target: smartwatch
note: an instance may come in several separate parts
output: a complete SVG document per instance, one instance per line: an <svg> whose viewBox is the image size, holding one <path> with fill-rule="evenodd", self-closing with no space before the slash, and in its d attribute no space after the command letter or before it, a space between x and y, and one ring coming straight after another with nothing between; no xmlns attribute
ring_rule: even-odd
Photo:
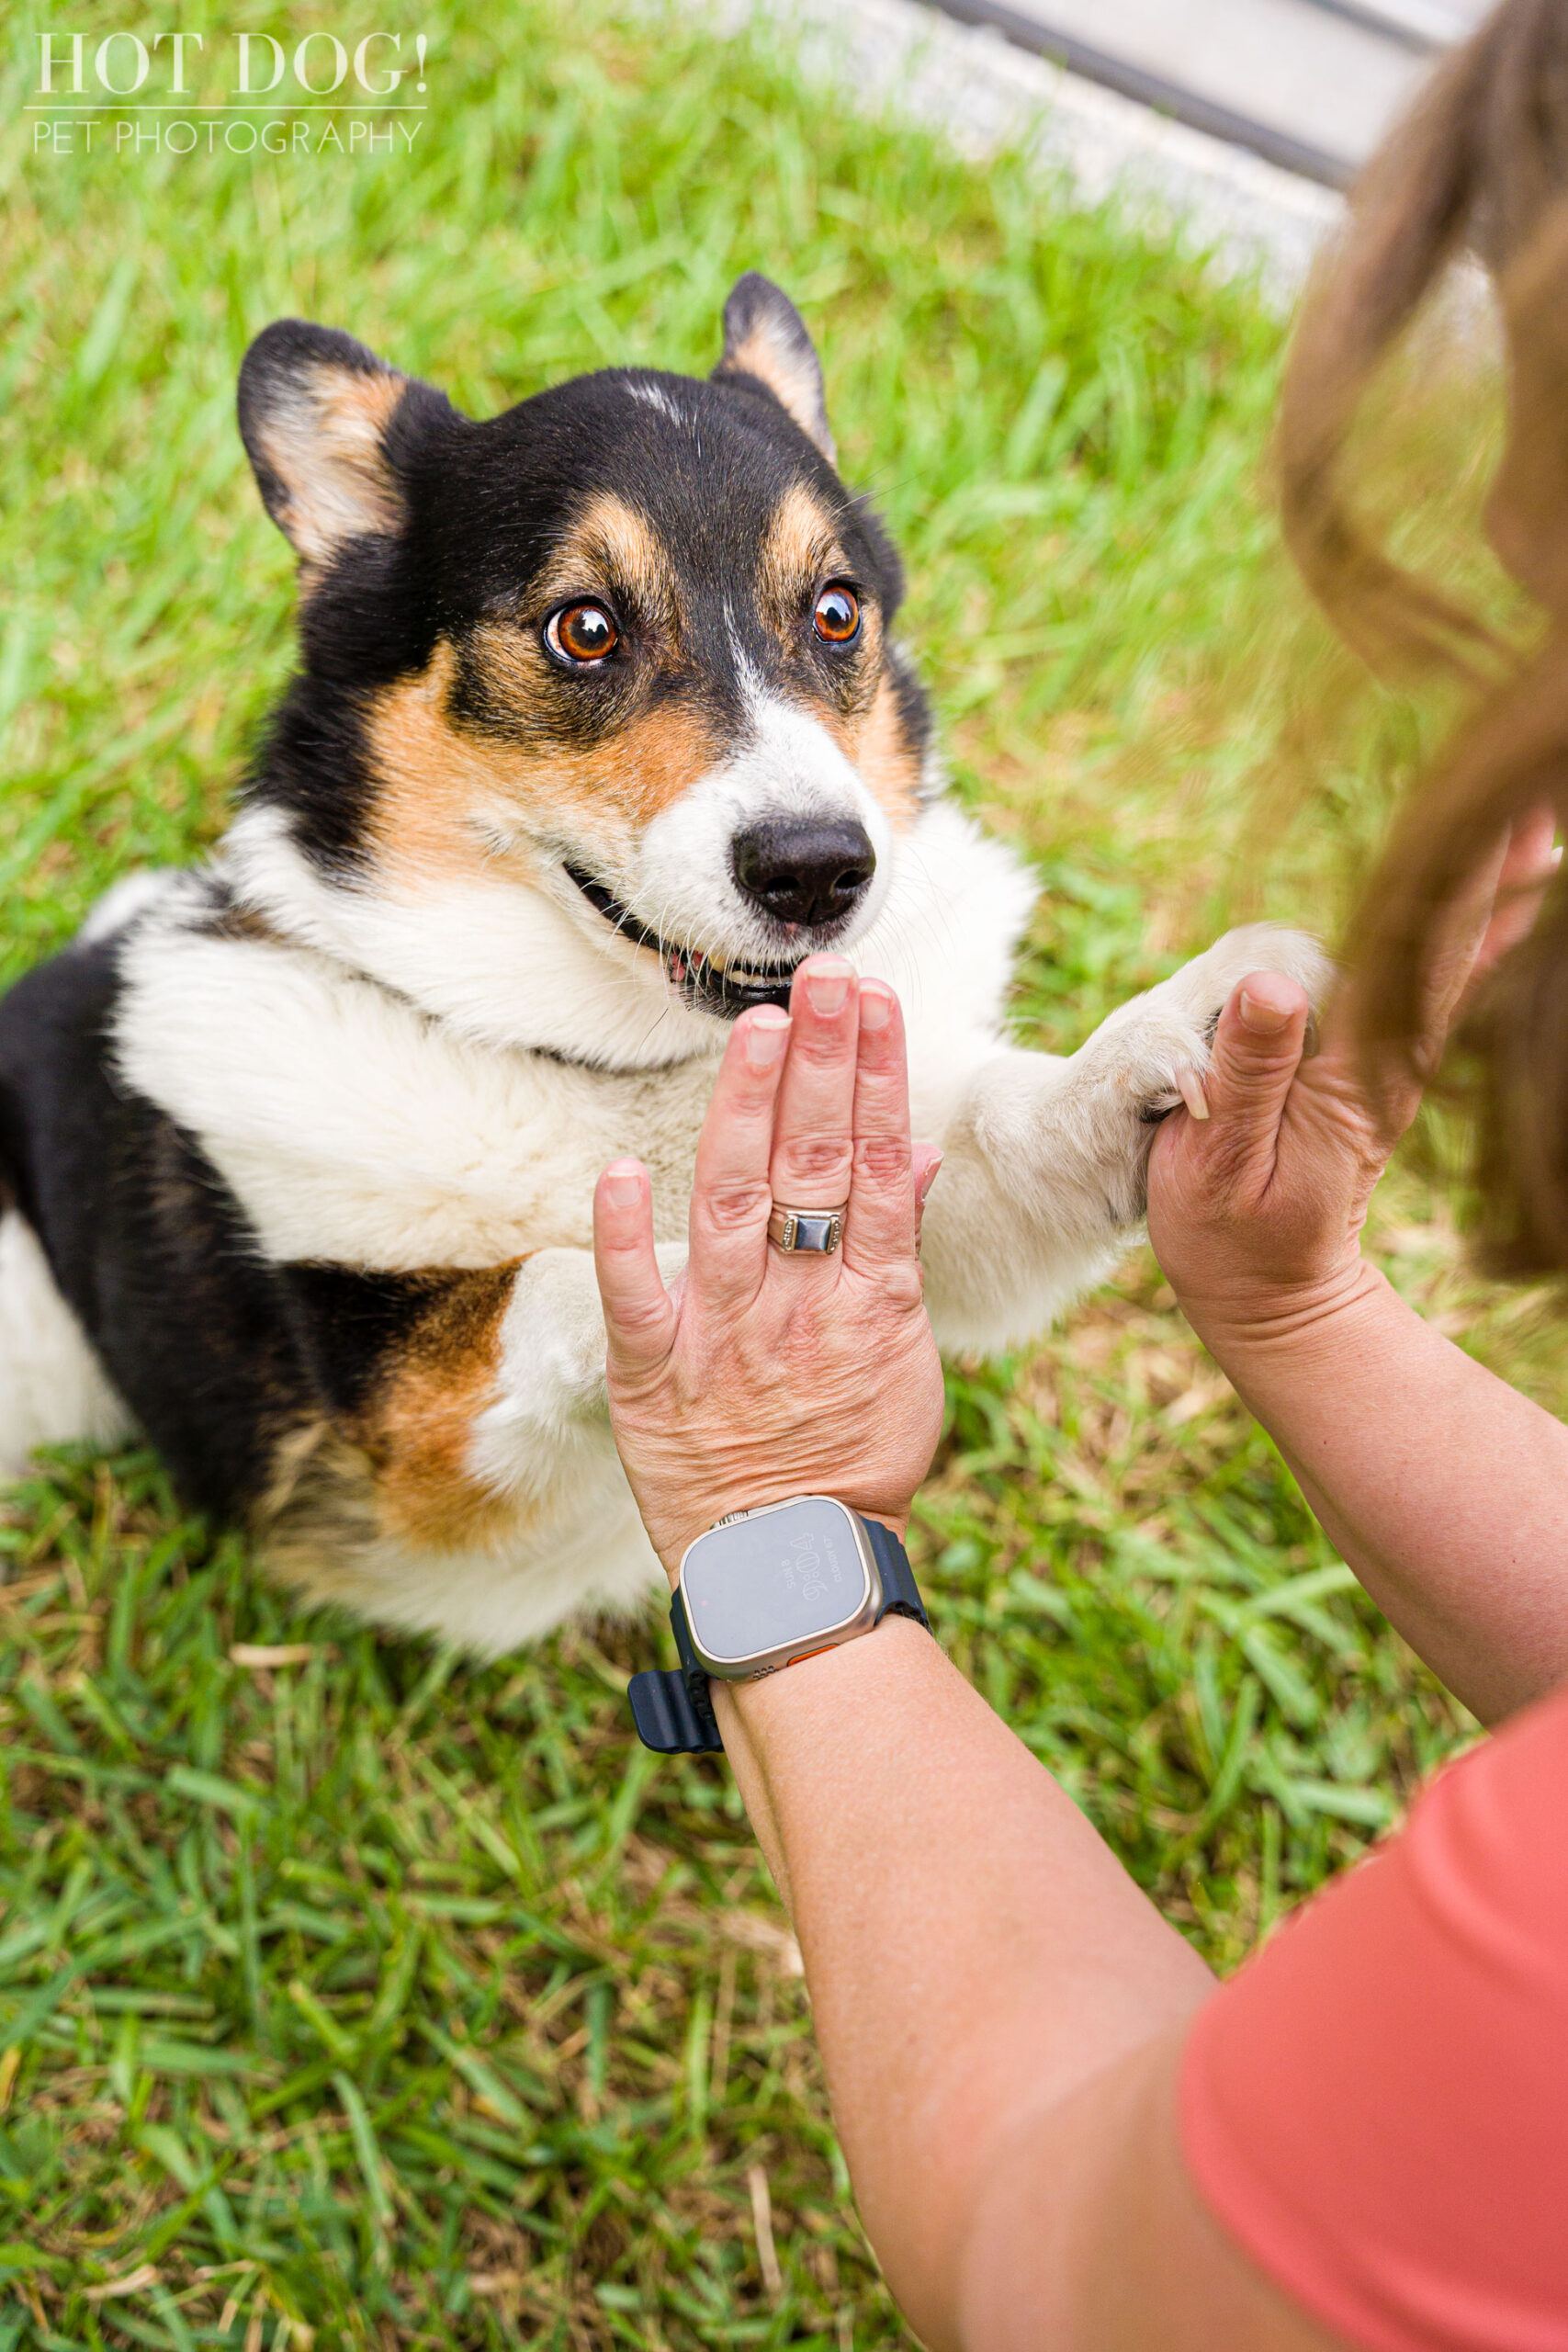
<svg viewBox="0 0 1568 2352"><path fill-rule="evenodd" d="M891 1531L829 1497L808 1496L728 1515L693 1543L682 1557L670 1612L681 1668L633 1675L627 1690L638 1735L647 1747L663 1754L720 1752L723 1746L711 1703L708 1681L755 1679L869 1632L888 1613L904 1615L931 1630L904 1546Z"/></svg>

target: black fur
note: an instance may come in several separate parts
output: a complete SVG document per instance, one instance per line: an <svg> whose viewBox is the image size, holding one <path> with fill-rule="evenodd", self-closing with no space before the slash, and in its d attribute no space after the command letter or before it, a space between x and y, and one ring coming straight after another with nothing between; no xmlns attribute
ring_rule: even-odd
<svg viewBox="0 0 1568 2352"><path fill-rule="evenodd" d="M243 1519L267 1485L278 1438L314 1416L354 1413L442 1288L439 1274L367 1274L348 1267L265 1265L232 1195L188 1136L152 1103L115 1082L107 1067L107 1030L117 988L115 942L70 948L20 980L0 1002L0 1159L12 1170L15 1202L42 1243L54 1278L107 1373L190 1502L224 1519Z"/></svg>
<svg viewBox="0 0 1568 2352"><path fill-rule="evenodd" d="M113 942L73 948L24 978L0 1003L0 1136L16 1174L18 1205L40 1238L56 1282L117 1386L192 1503L228 1516L242 1510L265 1482L273 1441L307 1406L307 1385L279 1309L277 1277L262 1263L234 1201L188 1137L151 1103L114 1084L107 1069L107 1030L118 982Z"/></svg>
<svg viewBox="0 0 1568 2352"><path fill-rule="evenodd" d="M448 1290L473 1278L461 1274L368 1272L326 1264L297 1264L279 1269L289 1319L318 1401L335 1417L352 1419L368 1406L383 1366L403 1353L409 1340Z"/></svg>

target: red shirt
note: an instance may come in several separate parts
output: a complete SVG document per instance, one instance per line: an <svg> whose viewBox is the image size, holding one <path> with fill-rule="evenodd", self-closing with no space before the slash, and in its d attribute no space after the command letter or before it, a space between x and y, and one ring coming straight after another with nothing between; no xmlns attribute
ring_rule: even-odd
<svg viewBox="0 0 1568 2352"><path fill-rule="evenodd" d="M1568 1690L1530 1709L1438 1777L1402 1832L1295 1917L1201 2012L1185 2054L1180 2097L1182 2142L1190 2174L1216 2218L1292 2299L1353 2343L1381 2352L1568 2352Z"/></svg>

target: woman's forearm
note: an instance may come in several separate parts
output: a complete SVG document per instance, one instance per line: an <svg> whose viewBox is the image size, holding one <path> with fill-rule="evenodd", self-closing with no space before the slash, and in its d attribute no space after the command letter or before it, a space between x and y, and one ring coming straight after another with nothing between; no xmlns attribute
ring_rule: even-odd
<svg viewBox="0 0 1568 2352"><path fill-rule="evenodd" d="M1495 1721L1568 1679L1568 1428L1491 1374L1423 1322L1372 1267L1365 1266L1348 1295L1323 1313L1233 1328L1194 1317L1200 1334L1291 1464L1314 1511L1372 1598L1448 1686L1485 1721Z"/></svg>
<svg viewBox="0 0 1568 2352"><path fill-rule="evenodd" d="M1055 2098L1191 2011L1213 1985L1208 1970L1134 1885L1066 1795L915 1624L892 1618L873 1634L761 1681L718 1689L716 1704L743 1795L791 1908L806 1962L834 2109L867 2228L901 2305L928 2346L954 2345L959 2273L975 2200L995 2150L1025 2112Z"/></svg>

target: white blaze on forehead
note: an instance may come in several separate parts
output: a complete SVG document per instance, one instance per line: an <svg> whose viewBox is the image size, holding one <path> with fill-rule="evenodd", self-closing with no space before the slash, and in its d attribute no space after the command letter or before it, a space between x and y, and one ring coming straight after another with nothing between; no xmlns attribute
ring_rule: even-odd
<svg viewBox="0 0 1568 2352"><path fill-rule="evenodd" d="M660 386L651 384L633 383L626 386L628 396L666 417L670 421L677 424L683 424L687 420L681 408L669 392Z"/></svg>
<svg viewBox="0 0 1568 2352"><path fill-rule="evenodd" d="M742 749L708 772L649 825L635 856L635 905L640 919L668 939L683 940L737 960L776 961L781 949L777 932L734 880L732 855L735 838L758 825L798 821L859 821L875 853L876 871L852 925L855 935L868 928L884 899L890 873L893 836L887 816L825 727L804 710L763 692L748 677L750 730Z"/></svg>

